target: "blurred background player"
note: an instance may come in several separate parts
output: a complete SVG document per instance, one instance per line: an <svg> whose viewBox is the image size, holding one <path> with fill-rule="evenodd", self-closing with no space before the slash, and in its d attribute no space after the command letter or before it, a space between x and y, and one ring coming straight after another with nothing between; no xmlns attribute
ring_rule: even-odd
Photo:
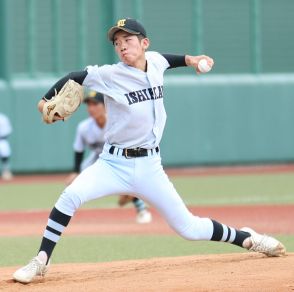
<svg viewBox="0 0 294 292"><path fill-rule="evenodd" d="M0 113L0 157L2 166L2 170L1 175L3 180L11 180L13 176L12 175L10 168L10 162L11 150L10 145L7 139L8 137L12 132L12 127L10 121L7 116L2 113Z"/></svg>
<svg viewBox="0 0 294 292"><path fill-rule="evenodd" d="M103 149L105 141L104 138L104 131L107 120L107 116L104 104L104 98L102 94L94 91L90 91L84 100L87 106L89 117L78 124L76 135L73 147L75 152L74 172L70 174L67 180L67 184L69 184L77 177L80 172L95 162L98 158ZM120 195L118 202L119 206L123 206L130 202L134 204L137 212L136 221L141 224L152 222L152 216L145 204L142 200L130 195ZM90 151L90 152L86 159L83 160L84 153L87 147Z"/></svg>

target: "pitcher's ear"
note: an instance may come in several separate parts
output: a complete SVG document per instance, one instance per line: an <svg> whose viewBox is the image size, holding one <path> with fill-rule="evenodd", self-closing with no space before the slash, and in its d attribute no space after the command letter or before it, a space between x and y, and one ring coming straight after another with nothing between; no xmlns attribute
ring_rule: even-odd
<svg viewBox="0 0 294 292"><path fill-rule="evenodd" d="M147 38L145 38L141 41L143 41L143 45L145 50L149 48L148 47L150 46L150 40Z"/></svg>

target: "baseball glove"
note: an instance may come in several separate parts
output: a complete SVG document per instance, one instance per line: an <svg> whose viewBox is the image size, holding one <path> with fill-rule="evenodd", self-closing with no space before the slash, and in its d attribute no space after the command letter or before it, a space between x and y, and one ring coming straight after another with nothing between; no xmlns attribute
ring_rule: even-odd
<svg viewBox="0 0 294 292"><path fill-rule="evenodd" d="M43 122L50 124L56 121L53 116L57 116L65 121L77 110L81 103L84 95L83 86L82 86L73 80L69 79L64 85L61 89L57 95L57 92L52 99L45 103L43 110Z"/></svg>

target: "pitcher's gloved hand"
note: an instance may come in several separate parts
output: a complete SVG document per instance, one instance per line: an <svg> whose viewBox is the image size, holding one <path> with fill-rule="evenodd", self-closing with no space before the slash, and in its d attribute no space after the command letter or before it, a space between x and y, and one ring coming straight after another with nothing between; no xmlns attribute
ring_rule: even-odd
<svg viewBox="0 0 294 292"><path fill-rule="evenodd" d="M42 111L43 117L43 121L49 124L53 123L58 120L62 120L64 121L68 119L78 108L83 100L84 94L83 86L82 86L73 80L69 79L64 85L60 91L50 100L45 103Z"/></svg>

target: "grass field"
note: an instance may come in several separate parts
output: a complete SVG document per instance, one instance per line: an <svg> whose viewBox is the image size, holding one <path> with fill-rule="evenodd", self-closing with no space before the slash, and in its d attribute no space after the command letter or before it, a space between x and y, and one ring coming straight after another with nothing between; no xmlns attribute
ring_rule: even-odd
<svg viewBox="0 0 294 292"><path fill-rule="evenodd" d="M228 244L209 242L190 242L182 239L175 235L132 235L116 236L110 235L108 236L64 236L59 243L54 254L54 263L69 262L94 262L158 257L163 256L176 256L202 254L222 253L243 252L238 248ZM252 205L263 204L294 204L294 173L289 173L275 174L206 176L190 177L173 177L172 180L178 191L188 205L214 205L218 206L248 204ZM43 209L50 210L64 187L63 183L6 184L0 185L0 211ZM40 236L26 237L1 237L0 248L3 252L0 258L0 266L21 265L29 259L36 253L40 243L41 235ZM83 208L112 208L117 206L117 197L110 197L86 204ZM294 251L294 235L278 235L287 247L288 251Z"/></svg>
<svg viewBox="0 0 294 292"><path fill-rule="evenodd" d="M178 192L185 201L187 205L202 206L219 205L266 204L294 204L294 173L282 173L280 174L237 175L186 177L179 176L171 178ZM55 183L15 184L0 185L0 202L0 210L4 211L13 210L51 209L65 186L62 182ZM88 203L82 207L86 208L112 208L117 207L117 199L113 197L108 197Z"/></svg>

